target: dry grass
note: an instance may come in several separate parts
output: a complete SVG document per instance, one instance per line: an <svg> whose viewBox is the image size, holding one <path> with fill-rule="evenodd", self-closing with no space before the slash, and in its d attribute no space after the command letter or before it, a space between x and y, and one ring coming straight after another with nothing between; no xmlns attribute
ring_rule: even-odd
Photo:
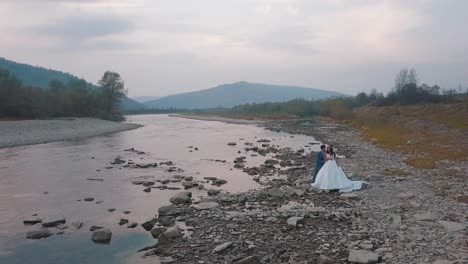
<svg viewBox="0 0 468 264"><path fill-rule="evenodd" d="M384 148L409 154L413 157L408 158L405 162L409 165L419 168L430 169L435 167L437 161L446 160L454 161L468 158L468 151L467 146L468 142L467 133L468 112L465 104L453 104L449 105L433 105L413 106L371 107L359 109L355 112L355 118L347 123L361 129L363 138L373 142Z"/></svg>
<svg viewBox="0 0 468 264"><path fill-rule="evenodd" d="M385 175L402 176L407 176L412 175L409 172L398 169L387 169L383 172Z"/></svg>

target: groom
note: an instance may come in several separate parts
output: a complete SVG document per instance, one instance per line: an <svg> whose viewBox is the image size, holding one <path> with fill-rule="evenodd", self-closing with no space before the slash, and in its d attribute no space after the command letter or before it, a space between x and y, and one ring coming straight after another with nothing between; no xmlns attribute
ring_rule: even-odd
<svg viewBox="0 0 468 264"><path fill-rule="evenodd" d="M325 154L326 147L325 145L321 145L320 147L321 151L316 155L316 161L315 168L313 174L312 183L315 183L316 177L318 173L324 164L325 162L325 158L326 152Z"/></svg>

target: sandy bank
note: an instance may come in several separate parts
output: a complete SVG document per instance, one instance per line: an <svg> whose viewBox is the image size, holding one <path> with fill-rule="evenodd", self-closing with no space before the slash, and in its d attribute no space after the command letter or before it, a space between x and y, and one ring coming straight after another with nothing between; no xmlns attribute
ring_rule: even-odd
<svg viewBox="0 0 468 264"><path fill-rule="evenodd" d="M194 115L176 114L172 114L168 116L175 117L184 118L197 120L210 121L216 121L229 123L234 124L259 124L266 123L266 121L258 120L235 119L217 116L205 115Z"/></svg>
<svg viewBox="0 0 468 264"><path fill-rule="evenodd" d="M5 121L0 121L0 148L26 145L47 143L56 141L73 140L90 137L138 128L141 125L129 123L122 123L90 118L71 118L69 119L39 120Z"/></svg>

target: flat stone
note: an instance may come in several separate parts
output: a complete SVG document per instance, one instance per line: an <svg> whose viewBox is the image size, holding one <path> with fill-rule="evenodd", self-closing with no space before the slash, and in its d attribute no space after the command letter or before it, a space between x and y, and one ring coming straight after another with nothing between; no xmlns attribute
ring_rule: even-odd
<svg viewBox="0 0 468 264"><path fill-rule="evenodd" d="M230 247L234 243L230 242L226 242L224 243L219 245L214 248L213 252L216 253L221 252Z"/></svg>
<svg viewBox="0 0 468 264"><path fill-rule="evenodd" d="M342 193L340 196L341 198L349 200L360 200L361 198L358 194L354 193Z"/></svg>
<svg viewBox="0 0 468 264"><path fill-rule="evenodd" d="M234 263L236 264L261 264L261 260L256 256L249 256L247 257L242 259L237 261L237 262Z"/></svg>
<svg viewBox="0 0 468 264"><path fill-rule="evenodd" d="M70 223L70 227L71 227L77 230L81 228L83 226L83 222L79 221L73 221Z"/></svg>
<svg viewBox="0 0 468 264"><path fill-rule="evenodd" d="M65 224L66 222L67 221L63 218L58 218L60 219L48 220L43 220L42 222L42 226L45 227L55 227L61 224Z"/></svg>
<svg viewBox="0 0 468 264"><path fill-rule="evenodd" d="M198 210L210 210L216 208L220 206L220 204L216 202L203 202L192 206Z"/></svg>
<svg viewBox="0 0 468 264"><path fill-rule="evenodd" d="M177 226L172 226L174 227L170 227L159 236L158 235L158 240L160 240L164 241L164 239L171 239L176 238L182 236L182 234L180 228Z"/></svg>
<svg viewBox="0 0 468 264"><path fill-rule="evenodd" d="M465 229L465 225L462 223L455 222L449 221L443 221L441 220L437 222L444 227L448 232L457 232L461 231Z"/></svg>
<svg viewBox="0 0 468 264"><path fill-rule="evenodd" d="M92 232L96 230L102 229L105 227L97 226L93 226L95 225L91 226L89 230Z"/></svg>
<svg viewBox="0 0 468 264"><path fill-rule="evenodd" d="M127 226L127 228L136 228L138 225L138 223L134 222L130 222Z"/></svg>
<svg viewBox="0 0 468 264"><path fill-rule="evenodd" d="M37 218L33 218L31 219L27 219L23 220L23 224L28 225L34 225L42 222L44 220L42 219Z"/></svg>
<svg viewBox="0 0 468 264"><path fill-rule="evenodd" d="M432 221L436 219L436 216L434 214L430 212L426 212L426 213L415 214L414 217L415 220L418 221Z"/></svg>
<svg viewBox="0 0 468 264"><path fill-rule="evenodd" d="M46 228L39 228L41 229L30 231L29 230L26 234L26 238L31 239L39 239L48 237L52 235L52 233Z"/></svg>
<svg viewBox="0 0 468 264"><path fill-rule="evenodd" d="M182 204L189 204L192 202L191 197L192 197L192 193L190 192L183 192L179 193L170 198L169 202L170 201L173 204L177 205Z"/></svg>
<svg viewBox="0 0 468 264"><path fill-rule="evenodd" d="M284 192L278 188L276 187L274 187L268 190L268 195L274 197L282 197L284 194Z"/></svg>
<svg viewBox="0 0 468 264"><path fill-rule="evenodd" d="M378 254L375 253L370 251L364 250L351 250L349 253L348 261L351 263L365 264L378 263Z"/></svg>
<svg viewBox="0 0 468 264"><path fill-rule="evenodd" d="M112 232L108 229L101 229L94 231L92 235L91 240L95 242L96 243L102 244L106 244L110 243L112 236Z"/></svg>
<svg viewBox="0 0 468 264"><path fill-rule="evenodd" d="M318 259L317 260L317 264L335 264L336 262L337 261L333 258L328 257L324 255L320 255Z"/></svg>

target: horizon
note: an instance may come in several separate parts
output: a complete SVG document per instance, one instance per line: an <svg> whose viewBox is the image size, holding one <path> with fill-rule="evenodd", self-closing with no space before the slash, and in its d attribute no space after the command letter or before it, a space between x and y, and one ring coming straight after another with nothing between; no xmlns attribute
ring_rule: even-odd
<svg viewBox="0 0 468 264"><path fill-rule="evenodd" d="M1 56L19 62L70 73L95 84L106 70L116 71L121 75L129 91L129 97L146 96L163 96L196 91L245 80L254 83L307 87L353 95L375 89L386 94L393 86L394 78L401 68L416 68L421 83L436 84L446 89L468 86L468 50L464 49L468 42L468 20L463 11L468 9L468 2L451 0L447 1L420 0L416 1L342 1L338 0L317 2L301 0L278 0L272 1L254 0L230 2L226 1L171 2L159 1L48 0L39 2L5 1L0 3L0 30L9 37L0 43Z"/></svg>

